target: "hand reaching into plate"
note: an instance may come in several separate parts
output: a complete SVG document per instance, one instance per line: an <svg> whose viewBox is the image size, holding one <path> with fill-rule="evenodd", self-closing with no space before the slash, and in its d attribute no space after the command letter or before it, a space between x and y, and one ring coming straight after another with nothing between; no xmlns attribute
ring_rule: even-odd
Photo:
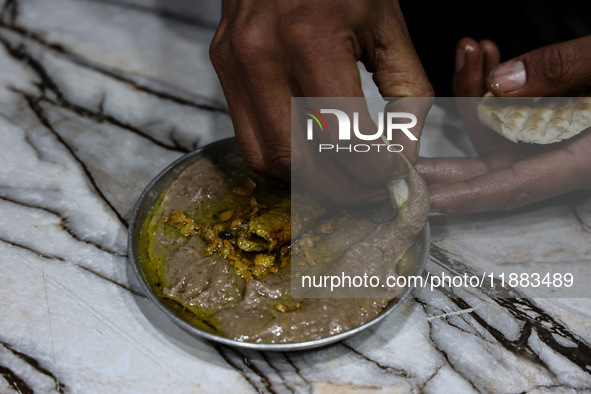
<svg viewBox="0 0 591 394"><path fill-rule="evenodd" d="M228 102L237 138L245 160L251 169L286 179L290 179L290 167L294 165L304 180L313 180L317 192L332 200L345 203L360 202L380 195L385 198L385 185L394 175L404 176L407 170L405 163L369 163L335 157L322 163L301 149L291 146L290 113L290 97L363 97L357 61L361 60L371 73L383 97L414 97L433 96L433 91L411 42L397 1L383 0L333 0L320 2L311 0L273 1L233 0L222 3L222 20L210 47L210 55ZM405 152L413 162L413 153L418 145L404 138ZM367 171L368 164L370 168L392 168L390 172ZM383 160L389 155L375 155L374 160Z"/></svg>

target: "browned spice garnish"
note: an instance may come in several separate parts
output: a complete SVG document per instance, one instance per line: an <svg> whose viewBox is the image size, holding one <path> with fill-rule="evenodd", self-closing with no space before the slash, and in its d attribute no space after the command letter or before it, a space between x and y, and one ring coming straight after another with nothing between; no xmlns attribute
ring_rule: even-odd
<svg viewBox="0 0 591 394"><path fill-rule="evenodd" d="M249 178L247 182L244 185L240 186L234 187L232 191L236 194L242 196L249 196L253 194L256 188L256 184L252 178Z"/></svg>
<svg viewBox="0 0 591 394"><path fill-rule="evenodd" d="M250 198L230 201L232 205L223 209L211 218L216 223L197 223L190 217L179 210L175 210L171 216L163 221L173 227L184 236L198 235L205 243L205 251L206 255L218 254L225 258L233 267L236 273L248 281L251 277L260 278L271 273L276 273L290 263L290 202L288 198L275 205L269 207L258 202L254 196L250 196L256 187L255 182L250 179L245 185L233 188L233 192Z"/></svg>
<svg viewBox="0 0 591 394"><path fill-rule="evenodd" d="M186 236L190 236L196 234L198 231L198 226L195 221L188 216L180 210L175 210L171 216L166 222L168 222L174 227L175 227L180 234Z"/></svg>
<svg viewBox="0 0 591 394"><path fill-rule="evenodd" d="M220 216L220 220L222 221L226 221L231 219L233 215L234 212L231 209L230 211L226 211L221 213Z"/></svg>
<svg viewBox="0 0 591 394"><path fill-rule="evenodd" d="M316 245L315 236L313 232L305 234L297 240L293 246L296 254L303 259L296 264L303 267L306 263L311 266L315 265L314 255L312 250Z"/></svg>
<svg viewBox="0 0 591 394"><path fill-rule="evenodd" d="M318 225L316 229L318 233L326 234L330 233L334 230L335 226L335 223L333 219L329 219L331 220L326 220L322 222Z"/></svg>

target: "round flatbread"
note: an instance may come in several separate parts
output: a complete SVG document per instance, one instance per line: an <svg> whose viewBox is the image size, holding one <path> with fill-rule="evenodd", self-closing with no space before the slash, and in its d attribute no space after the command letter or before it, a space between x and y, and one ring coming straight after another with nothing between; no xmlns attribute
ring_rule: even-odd
<svg viewBox="0 0 591 394"><path fill-rule="evenodd" d="M486 126L513 142L520 142L542 144L548 144L571 138L591 126L591 98L587 95L576 97L513 98L506 98L496 97L489 92L483 98L478 105L477 114L480 121Z"/></svg>

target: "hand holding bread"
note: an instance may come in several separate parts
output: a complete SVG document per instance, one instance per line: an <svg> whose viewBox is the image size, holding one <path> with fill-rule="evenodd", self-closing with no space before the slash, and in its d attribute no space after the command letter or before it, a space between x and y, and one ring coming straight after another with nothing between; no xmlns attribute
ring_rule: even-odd
<svg viewBox="0 0 591 394"><path fill-rule="evenodd" d="M499 51L495 44L489 41L477 42L471 39L462 39L457 47L456 68L454 87L456 96L462 97L460 111L480 158L434 159L420 159L417 163L418 169L428 183L431 196L432 211L463 213L513 209L531 203L577 190L591 188L591 135L588 128L574 136L568 135L564 141L541 145L512 142L483 125L477 116L477 108L486 90L500 97L531 97L572 95L573 91L579 92L591 85L591 36L549 46L527 53L507 62L499 64Z"/></svg>

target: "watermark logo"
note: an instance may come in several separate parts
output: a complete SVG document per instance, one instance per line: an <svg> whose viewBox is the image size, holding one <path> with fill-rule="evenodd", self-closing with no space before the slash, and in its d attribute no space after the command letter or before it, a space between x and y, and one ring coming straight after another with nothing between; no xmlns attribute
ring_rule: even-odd
<svg viewBox="0 0 591 394"><path fill-rule="evenodd" d="M353 135L358 139L364 141L373 141L380 140L387 142L392 140L394 132L398 131L403 133L410 141L417 141L417 138L410 131L417 123L417 119L414 114L406 112L386 112L385 117L383 112L378 112L378 124L376 132L366 133L360 130L359 112L353 112L353 122L350 117L345 111L334 109L320 109L320 111L316 111L308 107L304 107L304 113L310 117L307 121L307 140L314 140L314 124L316 123L321 131L328 130L328 124L322 114L331 114L335 116L338 123L338 141L350 141ZM389 152L401 152L403 149L402 145L385 143L361 144L342 146L338 144L328 144L324 143L319 145L319 151L328 150L343 150L359 152L367 152L373 149L377 149L379 151L381 147L385 147Z"/></svg>
<svg viewBox="0 0 591 394"><path fill-rule="evenodd" d="M307 127L308 133L308 140L310 140L312 136L313 123L312 119L316 122L322 131L326 128L328 131L328 126L326 121L324 117L318 112L308 107L304 107L304 114L305 114L311 117L311 119L308 119L308 123Z"/></svg>

